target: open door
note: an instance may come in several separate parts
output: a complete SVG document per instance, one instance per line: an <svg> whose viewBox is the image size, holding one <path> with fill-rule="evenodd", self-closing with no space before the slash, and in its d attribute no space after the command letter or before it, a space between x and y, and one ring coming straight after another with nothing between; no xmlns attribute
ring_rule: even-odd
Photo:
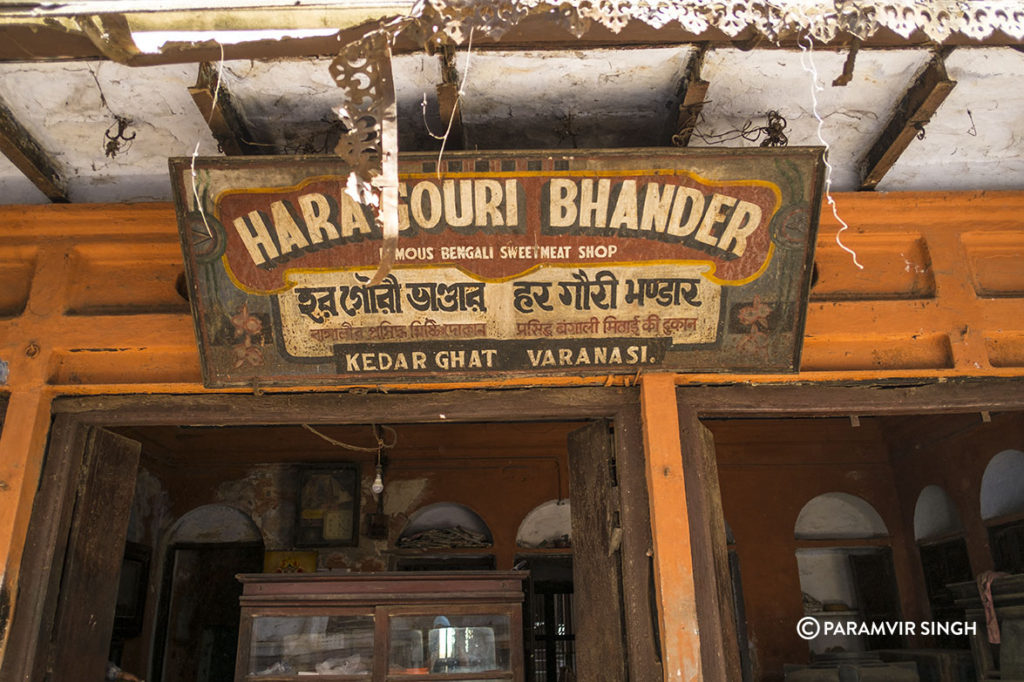
<svg viewBox="0 0 1024 682"><path fill-rule="evenodd" d="M621 552L622 528L612 432L608 421L598 421L569 434L570 495L573 554L574 607L576 626L576 680L627 681Z"/></svg>
<svg viewBox="0 0 1024 682"><path fill-rule="evenodd" d="M21 573L22 579L1 680L24 681L103 680L105 674L125 539L133 500L141 445L105 430L78 424L68 417L61 417L55 422L30 525Z"/></svg>

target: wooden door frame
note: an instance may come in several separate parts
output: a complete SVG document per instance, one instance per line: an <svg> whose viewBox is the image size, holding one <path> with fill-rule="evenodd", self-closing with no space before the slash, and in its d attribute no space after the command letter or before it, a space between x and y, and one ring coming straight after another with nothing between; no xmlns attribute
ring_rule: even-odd
<svg viewBox="0 0 1024 682"><path fill-rule="evenodd" d="M984 379L942 382L894 382L836 385L805 384L783 385L677 386L674 390L678 415L683 469L696 475L686 475L684 483L692 554L698 628L701 633L720 633L719 637L701 637L699 642L701 671L699 679L726 682L739 679L741 674L731 587L723 516L714 448L700 420L710 418L779 418L916 415L1024 410L1024 381L1009 379Z"/></svg>
<svg viewBox="0 0 1024 682"><path fill-rule="evenodd" d="M56 399L51 407L57 422L67 426L51 433L51 452L78 449L73 443L64 444L65 433L82 434L91 428L174 425L231 426L282 424L324 424L584 421L607 418L614 426L617 459L622 463L619 470L623 533L622 554L624 593L646 596L650 578L650 533L638 388L603 388L539 389L488 391L467 390L437 393L377 394L356 393L148 395L69 397ZM662 677L656 653L654 620L649 599L626 599L627 654L631 680L653 680ZM20 622L44 622L48 597L60 586L50 585L34 571L21 571L20 595L35 594L12 624L12 637ZM6 659L0 672L0 682L40 680L41 671L29 655L9 673ZM57 538L47 537L39 551L52 550ZM59 506L56 514L71 513Z"/></svg>
<svg viewBox="0 0 1024 682"><path fill-rule="evenodd" d="M52 430L51 439L67 439L68 443L51 443L50 453L75 449L71 442L90 426L298 424L491 422L610 419L615 427L622 499L631 501L623 509L649 505L639 389L635 388L585 388L474 390L383 395L354 393L150 395L70 397L54 400L53 413L67 428ZM702 418L731 417L793 417L921 414L1024 409L1024 383L1019 380L986 379L925 383L908 380L906 384L677 386L667 398L674 398L679 409L679 433L693 432ZM627 599L627 643L631 680L661 680L659 645L665 634L656 634L651 605L647 599ZM623 584L633 594L645 594L650 583L652 530L646 514L623 513ZM54 589L39 572L21 571L18 606L9 636L12 643L20 622L40 622ZM713 496L687 501L690 528L708 527L708 516L721 515L720 498ZM707 636L716 629L701 627L701 660L724 660L736 646L722 636ZM705 574L711 566L717 567L713 545L694 545L694 573ZM30 664L28 676L7 677L8 660L4 660L0 680L32 680ZM724 679L714 666L705 667L704 679ZM728 616L719 604L710 604L702 612L719 612L727 624ZM54 553L47 535L37 553Z"/></svg>

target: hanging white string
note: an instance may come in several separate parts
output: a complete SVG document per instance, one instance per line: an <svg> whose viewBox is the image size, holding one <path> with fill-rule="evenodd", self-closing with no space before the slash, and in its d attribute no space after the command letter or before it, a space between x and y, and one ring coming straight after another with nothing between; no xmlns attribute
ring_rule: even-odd
<svg viewBox="0 0 1024 682"><path fill-rule="evenodd" d="M824 121L818 112L818 106L817 91L825 89L820 84L816 67L813 60L813 42L809 34L803 34L797 42L801 50L801 64L804 70L811 75L811 86L812 112L818 123L817 128L817 135L820 142L825 148L824 161L826 167L825 182L826 199L836 220L841 226L835 236L835 241L840 248L851 255L854 265L859 269L865 268L858 260L856 252L842 242L841 234L850 227L839 215L836 202L831 192L831 181L833 168L829 160L830 146L822 134ZM802 43L806 39L807 47Z"/></svg>
<svg viewBox="0 0 1024 682"><path fill-rule="evenodd" d="M202 201L200 199L197 188L197 174L195 168L196 161L202 140L200 138L197 142L191 158L190 166L192 190L196 204L201 216L208 235L212 240L214 237L213 232L209 224ZM222 81L224 62L224 45L218 42L220 50L220 59L218 65L217 78L210 112L207 118L207 124L209 124L216 109L218 99Z"/></svg>
<svg viewBox="0 0 1024 682"><path fill-rule="evenodd" d="M465 86L469 71L474 31L474 27L471 26L467 42L466 60L464 64L462 77L457 94L456 101L452 108L447 128L443 136L437 163L437 176L440 180L441 174L441 163L446 144L452 129L457 110L461 104L462 98L465 93ZM426 98L424 93L424 107L425 109Z"/></svg>

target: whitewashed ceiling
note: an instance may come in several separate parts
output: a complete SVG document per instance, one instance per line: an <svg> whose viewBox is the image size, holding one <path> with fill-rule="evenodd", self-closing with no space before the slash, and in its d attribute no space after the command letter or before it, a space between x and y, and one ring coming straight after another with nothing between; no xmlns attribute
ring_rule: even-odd
<svg viewBox="0 0 1024 682"><path fill-rule="evenodd" d="M197 76L197 64L129 67L108 61L0 62L0 99L49 155L66 179L72 202L132 202L170 199L167 157L220 154L208 126L188 92ZM602 148L669 145L680 92L695 46L541 51L460 51L456 56L466 143L468 149L531 148ZM858 189L864 157L934 53L924 48L859 50L848 85L833 85L847 61L847 51L713 48L704 55L701 77L710 83L701 119L689 144L704 147L737 130L764 125L767 111L775 110L786 119L789 145L818 145L820 136L829 145L835 191ZM884 191L1024 189L1024 53L1013 47L956 47L944 58L948 76L958 83L925 128L923 139L915 139L877 187ZM255 142L272 154L329 150L336 119L332 109L344 100L328 74L326 59L307 58L271 61L229 60L220 65L224 86L245 118ZM436 87L441 81L441 58L420 53L395 56L394 67L399 113L400 148L407 151L439 149L433 136L447 127L439 118ZM47 199L6 159L0 156L0 203L47 203ZM118 116L131 121L124 134L135 138L108 155L106 131L116 132ZM729 140L725 146L756 146L760 141Z"/></svg>

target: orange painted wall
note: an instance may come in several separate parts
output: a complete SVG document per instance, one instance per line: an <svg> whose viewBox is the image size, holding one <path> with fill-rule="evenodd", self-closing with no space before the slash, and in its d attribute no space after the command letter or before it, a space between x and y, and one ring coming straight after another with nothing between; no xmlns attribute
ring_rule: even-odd
<svg viewBox="0 0 1024 682"><path fill-rule="evenodd" d="M927 427L898 434L894 443L894 465L900 496L904 503L902 515L915 571L920 572L920 562L913 533L914 507L922 491L927 485L938 485L948 494L962 522L973 575L993 569L993 561L988 541L987 527L994 519L987 523L981 519L981 486L985 469L996 454L1009 449L1024 450L1024 413L990 414L991 422L985 423L979 414L961 415L939 423L928 422Z"/></svg>
<svg viewBox="0 0 1024 682"><path fill-rule="evenodd" d="M794 540L794 526L801 510L813 497L833 491L862 497L878 511L893 536L902 535L900 502L881 426L874 420L864 420L859 428L853 428L848 419L705 421L715 437L724 515L732 530L741 569L749 638L754 642L758 679L782 680L782 664L808 662L808 644L798 637L794 626L803 615L800 580L795 552L800 547L819 546L823 543ZM916 618L920 611L917 587L905 546L898 542L885 541L892 549L904 617Z"/></svg>
<svg viewBox="0 0 1024 682"><path fill-rule="evenodd" d="M77 205L0 208L0 358L9 366L7 423L0 437L0 482L0 559L5 587L14 586L45 446L51 399L62 394L211 393L202 387L191 317L175 286L182 269L173 209L167 204L97 206ZM819 275L809 305L801 371L791 375L675 375L676 384L726 383L843 382L912 377L926 379L1024 377L1024 237L1024 192L980 192L976 193L864 193L836 195L840 211L851 227L842 237L857 253L865 268L859 271L834 242L838 226L824 210L815 259ZM631 384L635 376L479 382L474 388L504 388L529 385L563 386ZM452 384L382 387L387 390L452 389ZM651 506L672 508L679 501L654 498ZM310 391L333 391L350 387L309 387Z"/></svg>

